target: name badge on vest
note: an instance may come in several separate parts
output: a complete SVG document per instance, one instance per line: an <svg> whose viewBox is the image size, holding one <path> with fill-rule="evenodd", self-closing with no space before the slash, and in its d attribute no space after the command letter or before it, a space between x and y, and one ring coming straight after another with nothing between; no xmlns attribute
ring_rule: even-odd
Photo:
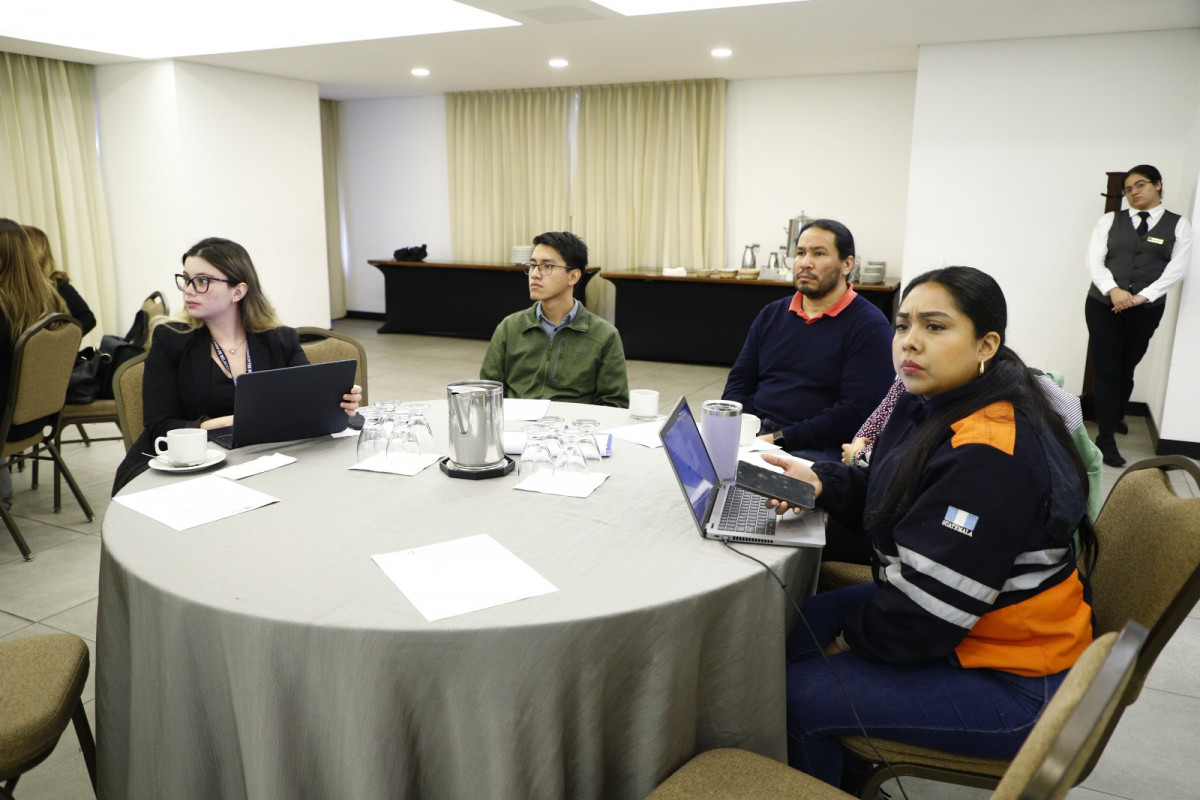
<svg viewBox="0 0 1200 800"><path fill-rule="evenodd" d="M1147 241L1148 243L1161 245L1164 244L1164 240L1162 238L1152 237L1147 237Z"/></svg>

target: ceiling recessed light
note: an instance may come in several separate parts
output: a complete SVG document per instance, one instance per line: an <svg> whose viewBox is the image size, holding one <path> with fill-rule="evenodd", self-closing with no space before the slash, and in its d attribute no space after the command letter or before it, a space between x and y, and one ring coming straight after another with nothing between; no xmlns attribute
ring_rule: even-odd
<svg viewBox="0 0 1200 800"><path fill-rule="evenodd" d="M557 68L564 68L568 66L568 62L566 59L558 58L553 58L548 63L550 67Z"/></svg>
<svg viewBox="0 0 1200 800"><path fill-rule="evenodd" d="M418 67L411 70L411 75L419 77L424 77L430 75L430 69Z"/></svg>
<svg viewBox="0 0 1200 800"><path fill-rule="evenodd" d="M719 58L726 58L732 56L732 50L728 48L716 48L711 51L711 56Z"/></svg>

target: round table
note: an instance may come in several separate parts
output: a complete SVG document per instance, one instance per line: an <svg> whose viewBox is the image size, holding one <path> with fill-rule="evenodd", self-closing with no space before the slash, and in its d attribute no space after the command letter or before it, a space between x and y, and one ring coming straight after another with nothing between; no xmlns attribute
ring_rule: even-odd
<svg viewBox="0 0 1200 800"><path fill-rule="evenodd" d="M785 758L784 637L792 615L783 592L762 567L698 535L663 452L618 439L599 469L612 475L586 500L512 490L518 475L480 481L448 478L434 465L412 478L353 470L356 440L323 438L281 448L298 462L241 481L281 502L179 533L114 501L103 522L97 653L97 724L100 798L522 798L640 798L696 752L722 745ZM373 562L370 556L487 533L557 587L557 592L434 622L427 621ZM782 573L794 593L812 585L819 556L817 549L745 546ZM552 403L551 415L598 418L605 428L632 423L626 410ZM448 447L445 400L433 402L428 415L441 453ZM122 494L195 477L148 471ZM227 464L257 457L233 450Z"/></svg>

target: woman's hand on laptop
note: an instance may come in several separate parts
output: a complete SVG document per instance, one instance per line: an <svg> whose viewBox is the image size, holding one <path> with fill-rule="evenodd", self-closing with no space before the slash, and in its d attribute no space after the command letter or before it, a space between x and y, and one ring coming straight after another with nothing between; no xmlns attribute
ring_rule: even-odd
<svg viewBox="0 0 1200 800"><path fill-rule="evenodd" d="M211 430L223 428L232 427L234 418L232 414L220 417L207 419L200 423L201 428L207 430Z"/></svg>
<svg viewBox="0 0 1200 800"><path fill-rule="evenodd" d="M362 400L362 387L356 384L352 388L347 394L343 395L343 401L339 404L345 411L348 416L353 416L356 412L360 405Z"/></svg>
<svg viewBox="0 0 1200 800"><path fill-rule="evenodd" d="M814 498L819 497L823 487L820 479L804 461L771 453L761 453L762 459L768 463L782 468L785 475L814 485ZM767 503L768 507L774 508L778 515L784 515L790 508L796 514L800 514L804 509L800 507L792 507L787 502L776 499L769 499Z"/></svg>

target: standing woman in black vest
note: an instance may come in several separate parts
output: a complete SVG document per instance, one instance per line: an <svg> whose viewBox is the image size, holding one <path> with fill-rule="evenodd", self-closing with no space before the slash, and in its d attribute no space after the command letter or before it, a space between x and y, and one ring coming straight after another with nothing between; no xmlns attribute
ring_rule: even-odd
<svg viewBox="0 0 1200 800"><path fill-rule="evenodd" d="M1126 463L1116 445L1114 434L1128 432L1122 416L1132 393L1134 370L1147 350L1148 344L1164 313L1166 292L1183 277L1190 258L1192 231L1188 220L1162 206L1162 176L1156 167L1139 164L1126 172L1123 190L1130 208L1104 214L1092 232L1087 260L1092 282L1085 305L1085 316L1090 336L1095 413L1099 431L1096 441L1106 465L1118 467Z"/></svg>

